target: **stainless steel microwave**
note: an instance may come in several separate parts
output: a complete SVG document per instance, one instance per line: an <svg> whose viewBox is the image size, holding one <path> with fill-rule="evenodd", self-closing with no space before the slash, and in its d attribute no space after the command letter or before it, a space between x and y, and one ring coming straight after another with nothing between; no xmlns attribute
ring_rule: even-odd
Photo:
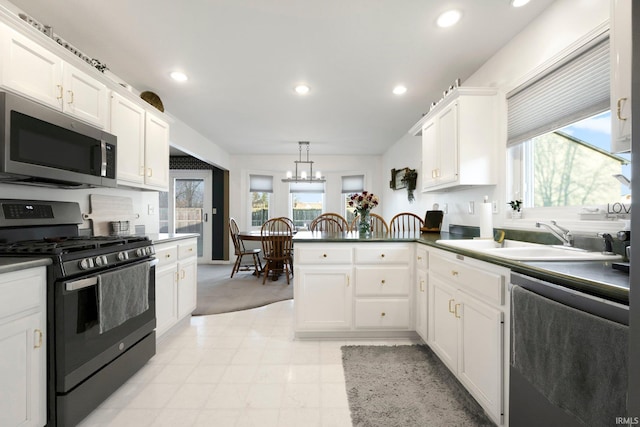
<svg viewBox="0 0 640 427"><path fill-rule="evenodd" d="M73 188L92 187L116 187L116 136L48 107L23 97L5 92L0 92L0 133L1 137L0 166L0 182L5 182Z"/></svg>

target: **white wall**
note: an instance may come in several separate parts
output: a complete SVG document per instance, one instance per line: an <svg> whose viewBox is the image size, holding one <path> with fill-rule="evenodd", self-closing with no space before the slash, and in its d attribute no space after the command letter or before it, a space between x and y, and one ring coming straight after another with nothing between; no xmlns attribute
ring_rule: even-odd
<svg viewBox="0 0 640 427"><path fill-rule="evenodd" d="M230 181L230 215L236 219L241 229L246 229L250 227L249 174L273 175L274 179L274 191L271 202L272 208L271 217L289 216L289 199L288 184L281 181L285 176L287 170L293 170L297 154L292 152L292 155L231 156ZM381 195L388 179L380 176L381 164L381 156L318 156L311 154L311 158L314 162L314 170L320 170L327 180L326 185L326 194L330 195L325 201L325 212L341 212L341 176L361 174L365 175L365 189L377 195Z"/></svg>
<svg viewBox="0 0 640 427"><path fill-rule="evenodd" d="M178 148L182 151L208 163L212 164L221 169L229 170L230 166L230 158L229 154L212 141L208 139L184 123L169 114L173 120L170 131L170 144Z"/></svg>
<svg viewBox="0 0 640 427"><path fill-rule="evenodd" d="M558 0L465 81L461 85L472 87L497 87L503 100L506 93L521 84L540 71L545 63L568 52L574 43L606 24L609 18L609 0ZM385 190L384 216L387 217L393 213L406 210L422 215L435 203L439 203L441 210L445 204L449 207L443 223L443 230L451 224L479 226L478 208L473 216L467 213L468 201L474 201L477 207L486 195L497 202L499 213L493 216L495 226L533 228L533 220L515 222L509 219L507 201L512 199L506 193L506 107L504 101L501 106L501 117L504 117L496 144L498 148L497 171L499 182L497 186L487 186L442 193L416 193L416 201L412 204L407 203L405 190L394 191ZM420 182L421 169L419 160L421 156L420 137L406 135L394 144L383 156L382 174L388 174L390 169L408 166L418 170ZM598 227L600 232L603 225L583 222L582 228ZM554 211L555 218L560 220L562 213ZM425 100L426 106L433 100ZM578 216L572 212L572 219Z"/></svg>

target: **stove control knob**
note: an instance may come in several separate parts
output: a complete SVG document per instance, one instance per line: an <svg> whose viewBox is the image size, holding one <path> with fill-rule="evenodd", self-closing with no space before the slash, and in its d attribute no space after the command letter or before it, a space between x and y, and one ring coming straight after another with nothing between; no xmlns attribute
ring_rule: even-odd
<svg viewBox="0 0 640 427"><path fill-rule="evenodd" d="M89 258L84 258L86 259L81 259L78 263L78 267L82 270L86 270L93 267L94 266L93 261L93 260Z"/></svg>
<svg viewBox="0 0 640 427"><path fill-rule="evenodd" d="M141 257L145 255L145 253L144 248L138 248L135 253L136 253L136 256Z"/></svg>
<svg viewBox="0 0 640 427"><path fill-rule="evenodd" d="M153 255L153 252L152 247L146 247L145 250L146 255L151 256L149 255Z"/></svg>
<svg viewBox="0 0 640 427"><path fill-rule="evenodd" d="M104 256L99 256L95 258L95 265L99 267L102 266L106 266L108 263L108 261L106 257Z"/></svg>
<svg viewBox="0 0 640 427"><path fill-rule="evenodd" d="M148 248L150 256L151 255L155 255L155 250L153 246L149 246Z"/></svg>
<svg viewBox="0 0 640 427"><path fill-rule="evenodd" d="M128 259L128 253L126 251L122 251L117 254L117 258L119 261L123 261Z"/></svg>

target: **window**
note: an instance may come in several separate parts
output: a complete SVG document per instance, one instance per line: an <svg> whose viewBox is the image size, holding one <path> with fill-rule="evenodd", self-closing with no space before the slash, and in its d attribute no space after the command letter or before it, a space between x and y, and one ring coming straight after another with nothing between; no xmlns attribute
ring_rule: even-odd
<svg viewBox="0 0 640 427"><path fill-rule="evenodd" d="M265 175L250 175L250 185L251 215L251 227L261 227L264 222L270 217L270 199L273 192L273 177Z"/></svg>
<svg viewBox="0 0 640 427"><path fill-rule="evenodd" d="M609 106L609 37L603 36L580 49L568 58L552 67L546 72L507 94L508 118L509 176L513 177L509 191L510 200L523 200L525 208L603 205L614 202L630 202L629 188L616 179L616 175L630 176L629 155L617 155L610 152L611 126Z"/></svg>
<svg viewBox="0 0 640 427"><path fill-rule="evenodd" d="M349 207L348 203L350 194L357 193L364 191L364 175L353 175L349 176L342 176L342 189L341 193L342 197L343 215L346 219L349 224L351 224L355 216L355 211L353 207Z"/></svg>
<svg viewBox="0 0 640 427"><path fill-rule="evenodd" d="M296 228L308 229L310 222L323 212L324 208L324 183L292 182L290 185L290 195L291 217Z"/></svg>
<svg viewBox="0 0 640 427"><path fill-rule="evenodd" d="M550 207L600 205L617 202L630 202L630 189L619 182L615 175L629 175L629 155L616 155L610 153L610 112L606 111L557 130L530 139L512 149L512 157L520 157L522 166L521 170L522 194L514 197L523 200L525 207Z"/></svg>

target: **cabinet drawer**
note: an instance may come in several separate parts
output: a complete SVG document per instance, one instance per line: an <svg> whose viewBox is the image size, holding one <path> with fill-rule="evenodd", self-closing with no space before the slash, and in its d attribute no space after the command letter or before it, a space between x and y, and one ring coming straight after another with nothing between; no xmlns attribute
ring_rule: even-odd
<svg viewBox="0 0 640 427"><path fill-rule="evenodd" d="M355 324L356 328L395 329L408 329L410 324L410 311L409 300L405 298L399 298L397 299L357 299L355 305Z"/></svg>
<svg viewBox="0 0 640 427"><path fill-rule="evenodd" d="M377 267L368 267L356 267L356 295L408 295L409 291L410 273L408 267L401 266Z"/></svg>
<svg viewBox="0 0 640 427"><path fill-rule="evenodd" d="M193 242L191 243L179 244L178 249L178 259L183 259L195 256L197 256L197 242Z"/></svg>
<svg viewBox="0 0 640 427"><path fill-rule="evenodd" d="M387 264L409 264L411 260L411 248L405 245L371 245L367 244L366 246L356 247L355 250L355 259L357 264L365 264L367 263L378 264L382 263Z"/></svg>
<svg viewBox="0 0 640 427"><path fill-rule="evenodd" d="M308 247L294 246L294 255L296 264L313 264L317 265L328 264L352 264L352 248L348 245L341 245L339 246L334 246Z"/></svg>
<svg viewBox="0 0 640 427"><path fill-rule="evenodd" d="M156 253L155 257L159 260L158 267L159 267L173 263L177 262L178 256L178 247L176 246L159 247L157 245L155 249Z"/></svg>
<svg viewBox="0 0 640 427"><path fill-rule="evenodd" d="M430 272L437 274L446 279L448 283L452 284L465 291L485 299L489 302L500 305L504 304L505 275L499 273L490 271L474 266L467 264L466 261L453 259L434 253L430 253Z"/></svg>
<svg viewBox="0 0 640 427"><path fill-rule="evenodd" d="M44 307L45 301L45 295L46 267L41 267L7 273L0 275L0 307L0 319L6 317L31 309L36 308L41 305Z"/></svg>

